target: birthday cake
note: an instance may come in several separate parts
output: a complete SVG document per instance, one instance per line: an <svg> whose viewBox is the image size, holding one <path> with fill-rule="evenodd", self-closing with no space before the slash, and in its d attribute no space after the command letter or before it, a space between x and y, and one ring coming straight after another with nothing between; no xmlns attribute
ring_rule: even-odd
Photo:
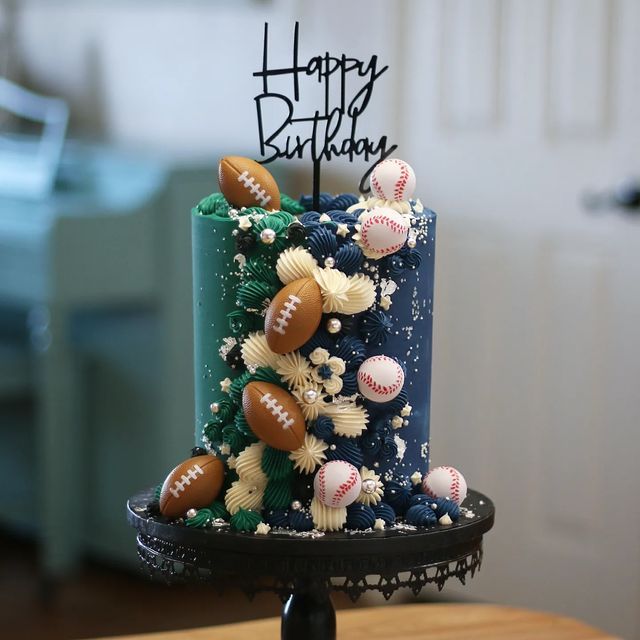
<svg viewBox="0 0 640 640"><path fill-rule="evenodd" d="M400 159L385 159L374 167L370 179L372 197L320 194L295 200L281 193L269 170L250 159L228 155L219 164L220 192L203 198L192 211L195 334L196 444L191 457L176 467L157 490L158 510L168 519L194 527L224 527L259 535L320 535L332 531L378 531L386 528L448 526L459 518L466 491L465 478L451 466L429 470L429 422L436 214L414 197L415 176L411 167Z"/></svg>

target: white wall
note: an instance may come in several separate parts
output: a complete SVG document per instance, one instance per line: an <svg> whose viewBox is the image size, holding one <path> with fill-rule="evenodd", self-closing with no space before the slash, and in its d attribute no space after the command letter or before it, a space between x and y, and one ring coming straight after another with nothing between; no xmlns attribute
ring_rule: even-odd
<svg viewBox="0 0 640 640"><path fill-rule="evenodd" d="M260 2L92 2L62 1L47 3L27 0L21 4L17 24L18 53L29 85L44 92L61 94L72 103L72 123L77 131L101 136L120 144L160 149L178 156L206 156L219 149L258 156L257 126L253 98L260 90L260 80L251 76L261 64L263 21L270 21L271 54L289 64L294 19L301 19L301 60L328 50L369 56L374 53L393 66L395 51L393 33L381 40L378 36L385 33L383 2L334 3L346 17L335 21L335 12L310 9L302 2L279 0ZM396 123L391 120L395 105L390 98L397 78L390 73L380 82L366 120L390 134ZM360 37L354 42L353 27L361 14L375 38Z"/></svg>

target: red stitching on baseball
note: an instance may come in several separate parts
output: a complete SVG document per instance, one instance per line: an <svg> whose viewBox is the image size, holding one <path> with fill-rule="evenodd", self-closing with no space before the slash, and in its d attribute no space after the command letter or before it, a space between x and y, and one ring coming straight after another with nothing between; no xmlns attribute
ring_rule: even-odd
<svg viewBox="0 0 640 640"><path fill-rule="evenodd" d="M409 178L409 175L406 163L398 159L389 159L389 163L390 162L400 167L400 178L396 181L394 191L394 200L404 200L404 188L405 188Z"/></svg>
<svg viewBox="0 0 640 640"><path fill-rule="evenodd" d="M374 251L381 251L370 246L367 239L369 230L374 223L380 223L394 233L404 235L407 231L406 226L388 218L382 214L374 214L364 222L361 228L361 237L364 244ZM387 248L384 251L391 254L401 248L404 244L405 240L403 239L402 241Z"/></svg>
<svg viewBox="0 0 640 640"><path fill-rule="evenodd" d="M336 507L339 502L339 499L343 498L355 485L360 474L349 468L350 474L349 478L338 487L334 494L332 498L332 505Z"/></svg>
<svg viewBox="0 0 640 640"><path fill-rule="evenodd" d="M358 372L358 380L362 382L373 389L376 393L380 393L384 395L395 393L402 385L402 381L401 368L392 360L397 365L396 374L396 378L394 382L391 386L387 385L382 385L375 380L370 373L360 370ZM387 362L392 359L385 356L373 356L367 360L369 361L376 362L382 361Z"/></svg>

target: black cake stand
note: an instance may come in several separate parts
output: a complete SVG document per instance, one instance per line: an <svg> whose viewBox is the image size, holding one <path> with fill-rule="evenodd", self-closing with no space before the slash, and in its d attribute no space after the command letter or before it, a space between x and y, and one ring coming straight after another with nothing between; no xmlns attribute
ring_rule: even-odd
<svg viewBox="0 0 640 640"><path fill-rule="evenodd" d="M266 536L234 532L226 526L198 529L171 523L161 517L150 515L146 507L153 501L153 490L136 494L128 503L128 521L137 531L138 552L144 570L153 577L160 577L169 583L198 581L218 584L220 588L233 582L250 597L261 591L276 592L284 602L281 639L286 640L331 640L336 638L336 618L330 595L331 590L344 592L354 601L367 591L380 591L387 600L397 589L408 587L416 596L426 584L436 584L440 590L449 578L456 577L464 584L468 573L473 576L482 562L482 537L494 524L494 506L490 499L472 489L464 503L466 510L456 524L425 529L402 527L372 532L343 532L327 533L318 537L270 533Z"/></svg>

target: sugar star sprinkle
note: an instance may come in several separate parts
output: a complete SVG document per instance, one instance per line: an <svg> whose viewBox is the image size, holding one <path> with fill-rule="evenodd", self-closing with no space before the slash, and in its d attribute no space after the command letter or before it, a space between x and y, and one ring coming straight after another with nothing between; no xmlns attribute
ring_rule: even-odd
<svg viewBox="0 0 640 640"><path fill-rule="evenodd" d="M402 409L400 415L404 417L411 415L412 407L410 404L406 404Z"/></svg>
<svg viewBox="0 0 640 640"><path fill-rule="evenodd" d="M342 237L347 237L349 233L349 230L347 225L343 223L339 223L337 229L336 234Z"/></svg>
<svg viewBox="0 0 640 640"><path fill-rule="evenodd" d="M252 227L252 223L248 215L243 215L238 218L239 226L239 228L246 231Z"/></svg>
<svg viewBox="0 0 640 640"><path fill-rule="evenodd" d="M226 378L220 381L220 385L221 391L225 393L229 393L232 382L230 378L226 376Z"/></svg>

